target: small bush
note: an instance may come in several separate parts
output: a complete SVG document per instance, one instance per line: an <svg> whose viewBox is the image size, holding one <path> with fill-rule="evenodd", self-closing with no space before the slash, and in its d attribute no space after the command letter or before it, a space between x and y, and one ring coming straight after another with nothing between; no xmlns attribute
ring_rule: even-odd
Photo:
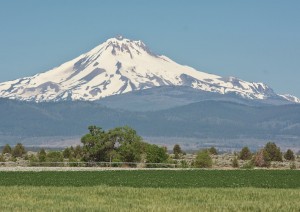
<svg viewBox="0 0 300 212"><path fill-rule="evenodd" d="M253 169L254 168L254 164L253 161L248 161L248 162L244 164L241 168L244 169Z"/></svg>
<svg viewBox="0 0 300 212"><path fill-rule="evenodd" d="M237 158L235 157L232 161L232 167L234 168L238 168L239 167L239 163Z"/></svg>
<svg viewBox="0 0 300 212"><path fill-rule="evenodd" d="M37 157L34 155L32 154L28 156L29 164L31 166L38 166L39 165L38 162L39 162Z"/></svg>
<svg viewBox="0 0 300 212"><path fill-rule="evenodd" d="M214 147L212 147L208 149L209 153L213 155L218 155L218 152L216 148Z"/></svg>
<svg viewBox="0 0 300 212"><path fill-rule="evenodd" d="M11 154L12 152L12 150L9 144L6 144L3 149L2 152L2 154L6 154L7 153Z"/></svg>
<svg viewBox="0 0 300 212"><path fill-rule="evenodd" d="M250 160L252 156L252 154L248 147L243 147L239 155L239 158L242 160Z"/></svg>
<svg viewBox="0 0 300 212"><path fill-rule="evenodd" d="M45 149L42 148L38 153L38 158L39 162L46 162L46 157L47 155Z"/></svg>
<svg viewBox="0 0 300 212"><path fill-rule="evenodd" d="M196 157L195 164L196 167L201 168L211 168L212 166L212 157L211 159L209 152L207 150L203 150L199 152L198 153Z"/></svg>
<svg viewBox="0 0 300 212"><path fill-rule="evenodd" d="M297 168L295 162L294 162L290 164L290 169L294 170L295 169Z"/></svg>
<svg viewBox="0 0 300 212"><path fill-rule="evenodd" d="M289 149L288 149L286 153L285 152L284 157L286 160L293 161L295 160L295 156L293 151Z"/></svg>
<svg viewBox="0 0 300 212"><path fill-rule="evenodd" d="M0 162L5 162L5 157L4 159L3 155L0 155Z"/></svg>
<svg viewBox="0 0 300 212"><path fill-rule="evenodd" d="M60 166L63 164L55 164L58 162L63 162L63 158L62 153L57 151L52 151L54 152L49 152L46 157L46 161L50 163L47 165L52 166Z"/></svg>
<svg viewBox="0 0 300 212"><path fill-rule="evenodd" d="M188 168L189 167L187 161L185 160L181 160L180 163L180 167L183 168Z"/></svg>
<svg viewBox="0 0 300 212"><path fill-rule="evenodd" d="M21 143L19 143L17 144L16 145L12 151L13 158L14 157L22 157L24 153L25 155L26 151L24 147Z"/></svg>
<svg viewBox="0 0 300 212"><path fill-rule="evenodd" d="M268 167L272 164L269 162L271 161L268 153L265 149L261 149L254 157L254 162L255 166L260 167Z"/></svg>

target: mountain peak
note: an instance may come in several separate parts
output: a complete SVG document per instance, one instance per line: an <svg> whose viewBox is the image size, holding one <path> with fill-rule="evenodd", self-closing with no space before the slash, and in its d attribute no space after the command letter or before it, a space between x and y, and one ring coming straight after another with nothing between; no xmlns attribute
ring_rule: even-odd
<svg viewBox="0 0 300 212"><path fill-rule="evenodd" d="M118 40L123 40L123 36L121 35L117 35L115 38Z"/></svg>
<svg viewBox="0 0 300 212"><path fill-rule="evenodd" d="M276 95L274 91L265 84L248 82L232 77L227 78L198 71L190 67L178 64L167 57L153 54L143 42L131 40L120 35L106 41L88 52L49 71L29 77L23 78L8 82L0 83L0 97L14 99L39 102L46 101L75 100L93 101L108 96L160 86L186 86L201 90L223 94L233 93L248 99L256 99L279 98L289 101L295 102L296 100L290 97Z"/></svg>

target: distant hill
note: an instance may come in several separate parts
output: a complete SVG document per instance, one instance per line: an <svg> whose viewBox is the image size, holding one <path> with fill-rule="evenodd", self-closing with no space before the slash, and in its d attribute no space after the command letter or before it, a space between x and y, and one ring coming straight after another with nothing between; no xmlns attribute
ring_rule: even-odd
<svg viewBox="0 0 300 212"><path fill-rule="evenodd" d="M50 136L81 136L87 132L87 126L94 124L102 127L106 129L112 128L117 126L128 125L136 129L140 135L147 137L167 137L206 139L235 139L239 138L270 139L278 137L298 139L300 143L300 107L298 104L292 105L283 105L275 106L273 105L253 106L232 102L209 100L157 111L135 112L116 109L111 109L94 102L70 102L44 103L21 102L13 100L0 99L0 136L23 136L27 137Z"/></svg>
<svg viewBox="0 0 300 212"><path fill-rule="evenodd" d="M211 100L223 101L243 104L251 106L256 106L279 105L290 104L292 103L282 98L274 97L262 100L254 99L250 99L244 98L239 95L233 93L223 94L216 93L212 92L204 91L185 86L161 86L157 87L116 95L110 96L97 101L94 101L102 105L106 106L110 108L126 110L131 111L155 111L177 107L199 102Z"/></svg>

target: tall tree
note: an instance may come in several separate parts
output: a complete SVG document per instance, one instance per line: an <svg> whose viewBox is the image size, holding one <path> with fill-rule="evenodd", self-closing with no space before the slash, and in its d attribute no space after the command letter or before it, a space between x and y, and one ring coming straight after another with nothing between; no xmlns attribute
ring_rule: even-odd
<svg viewBox="0 0 300 212"><path fill-rule="evenodd" d="M46 162L46 158L47 154L44 148L40 149L40 151L38 153L38 158L39 162Z"/></svg>
<svg viewBox="0 0 300 212"><path fill-rule="evenodd" d="M9 144L6 144L3 149L2 152L2 154L6 154L7 153L11 154L12 153L12 149Z"/></svg>
<svg viewBox="0 0 300 212"><path fill-rule="evenodd" d="M140 157L144 149L142 139L139 135L137 135L136 131L129 127L128 126L115 128L110 130L106 132L100 128L93 126L89 127L90 133L89 133L82 137L81 142L83 143L84 159L87 161L110 161L112 156L111 157L111 153L115 151L120 157L122 161L127 162L140 162Z"/></svg>
<svg viewBox="0 0 300 212"><path fill-rule="evenodd" d="M21 143L19 143L17 144L16 145L12 151L12 155L15 157L22 157L24 153L25 155L26 151L24 147Z"/></svg>
<svg viewBox="0 0 300 212"><path fill-rule="evenodd" d="M252 158L252 154L249 148L247 147L243 147L239 155L239 158L242 160L250 160Z"/></svg>
<svg viewBox="0 0 300 212"><path fill-rule="evenodd" d="M279 147L277 147L277 145L273 142L269 142L265 145L264 149L269 156L270 160L273 161L282 161L282 154Z"/></svg>
<svg viewBox="0 0 300 212"><path fill-rule="evenodd" d="M175 157L175 159L179 159L179 157L182 152L181 148L179 144L175 144L173 148L173 153Z"/></svg>

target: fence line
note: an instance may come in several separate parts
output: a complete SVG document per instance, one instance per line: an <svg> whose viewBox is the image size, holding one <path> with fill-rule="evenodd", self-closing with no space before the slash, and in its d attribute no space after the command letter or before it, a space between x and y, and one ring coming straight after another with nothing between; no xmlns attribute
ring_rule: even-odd
<svg viewBox="0 0 300 212"><path fill-rule="evenodd" d="M121 167L142 168L176 168L176 164L164 163L145 163L125 162L27 162L29 161L23 162L16 162L10 161L12 162L0 162L0 167L3 166L12 166L17 167L15 166L28 167L34 166L37 167L44 167L49 166L54 167L52 166L63 167L77 167L75 166L82 167Z"/></svg>

